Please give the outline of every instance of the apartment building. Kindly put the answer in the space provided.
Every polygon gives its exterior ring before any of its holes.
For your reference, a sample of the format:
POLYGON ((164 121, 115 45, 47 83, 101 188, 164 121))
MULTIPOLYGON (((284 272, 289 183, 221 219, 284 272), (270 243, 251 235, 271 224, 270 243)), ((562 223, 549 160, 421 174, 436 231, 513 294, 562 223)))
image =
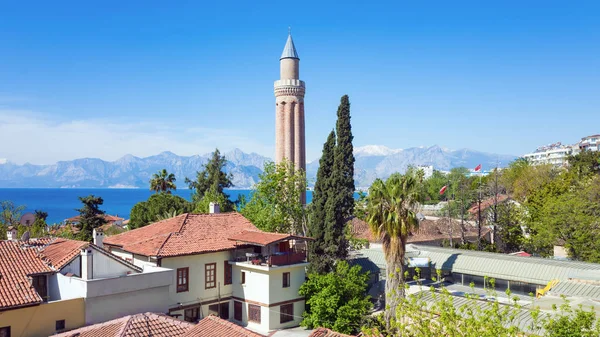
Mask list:
POLYGON ((306 256, 305 243, 309 238, 293 235, 262 232, 239 213, 218 213, 218 207, 210 207, 216 211, 210 214, 185 214, 117 235, 105 238, 104 244, 112 253, 125 259, 138 266, 158 266, 175 270, 176 278, 169 291, 168 314, 193 323, 211 314, 260 332, 265 332, 299 325, 305 304, 304 298, 298 294, 299 288, 305 279, 306 256))
MULTIPOLYGON (((8 236, 10 240, 0 241, 0 336, 47 336, 86 325, 105 321, 126 315, 149 311, 165 312, 169 294, 169 288, 174 278, 173 270, 155 267, 143 268, 136 266, 104 250, 100 246, 86 242, 52 237, 22 241, 15 238, 16 234, 12 228, 8 236)), ((97 242, 101 245, 103 233, 96 231, 97 242)))

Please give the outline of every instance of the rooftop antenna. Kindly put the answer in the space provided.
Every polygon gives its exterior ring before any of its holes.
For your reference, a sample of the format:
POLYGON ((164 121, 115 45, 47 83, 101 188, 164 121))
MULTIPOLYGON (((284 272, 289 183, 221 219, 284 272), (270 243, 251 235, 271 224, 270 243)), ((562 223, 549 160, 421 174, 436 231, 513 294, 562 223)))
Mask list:
POLYGON ((26 232, 25 231, 21 237, 21 241, 23 241, 28 242, 30 238, 30 233, 31 232, 27 231, 26 232))

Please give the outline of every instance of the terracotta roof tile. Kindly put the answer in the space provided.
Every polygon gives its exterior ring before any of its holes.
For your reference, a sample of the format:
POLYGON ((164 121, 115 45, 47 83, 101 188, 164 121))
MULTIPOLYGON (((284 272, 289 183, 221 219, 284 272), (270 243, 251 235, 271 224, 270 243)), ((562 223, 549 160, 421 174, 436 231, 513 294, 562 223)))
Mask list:
MULTIPOLYGON (((495 201, 494 197, 492 197, 481 201, 481 210, 483 211, 493 205, 495 201)), ((479 208, 479 206, 477 202, 473 204, 473 206, 467 211, 472 215, 477 215, 479 208)), ((508 199, 508 195, 499 194, 498 197, 497 202, 500 203, 504 202, 508 199)))
POLYGON ((71 240, 51 238, 43 238, 31 240, 27 242, 19 241, 0 241, 0 310, 8 308, 41 303, 43 301, 31 284, 29 276, 35 274, 52 273, 62 266, 79 253, 80 247, 88 244, 84 242, 71 240))
POLYGON ((344 334, 337 332, 331 330, 326 328, 318 328, 312 332, 308 337, 352 337, 354 336, 344 334))
POLYGON ((185 337, 256 337, 264 337, 264 336, 244 328, 233 323, 211 315, 204 318, 195 326, 185 334, 185 337))
POLYGON ((170 337, 185 336, 188 331, 194 327, 194 324, 179 320, 165 315, 152 313, 141 313, 143 314, 130 315, 117 319, 85 327, 56 335, 54 336, 67 337, 140 337, 144 336, 163 337, 170 337))
POLYGON ((227 239, 244 231, 259 231, 256 227, 239 213, 223 213, 221 214, 185 214, 140 228, 116 235, 108 237, 104 240, 104 244, 121 247, 126 251, 147 256, 157 256, 161 257, 185 255, 226 250, 235 248, 236 242, 227 239))
MULTIPOLYGON (((461 226, 459 221, 453 219, 450 225, 446 218, 438 218, 440 219, 433 220, 427 219, 420 221, 418 229, 411 233, 409 235, 407 242, 414 243, 441 240, 449 238, 450 232, 450 226, 452 226, 452 234, 453 238, 461 238, 461 226)), ((372 243, 375 242, 381 242, 371 230, 369 225, 364 221, 354 217, 348 224, 352 233, 356 238, 365 239, 372 243)), ((477 237, 476 229, 472 226, 465 223, 465 236, 469 238, 477 237)))
POLYGON ((253 244, 256 244, 265 246, 279 241, 283 241, 293 239, 297 239, 312 240, 311 238, 300 236, 293 235, 289 234, 273 233, 258 231, 244 231, 235 235, 230 236, 228 239, 230 240, 253 244))

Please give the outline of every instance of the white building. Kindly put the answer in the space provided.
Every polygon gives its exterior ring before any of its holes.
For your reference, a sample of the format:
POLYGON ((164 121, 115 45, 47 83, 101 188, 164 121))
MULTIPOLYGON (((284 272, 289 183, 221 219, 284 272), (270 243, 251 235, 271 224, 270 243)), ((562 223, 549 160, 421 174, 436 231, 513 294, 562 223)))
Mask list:
POLYGON ((299 243, 309 238, 283 234, 262 232, 239 213, 219 214, 217 206, 213 214, 185 214, 107 238, 104 242, 111 252, 139 266, 159 266, 176 270, 176 280, 171 287, 167 313, 187 321, 195 322, 212 313, 226 319, 260 332, 265 332, 299 325, 305 304, 304 298, 298 294, 299 288, 305 279, 306 256, 305 245, 299 243))
POLYGON ((563 145, 559 142, 547 146, 543 146, 538 148, 535 152, 523 155, 523 158, 527 159, 531 163, 534 165, 550 164, 556 167, 564 167, 567 163, 567 157, 579 153, 579 145, 563 145))
POLYGON ((579 148, 582 150, 599 151, 600 149, 600 134, 596 134, 598 135, 593 135, 585 137, 583 137, 581 141, 579 143, 579 148))
MULTIPOLYGON (((3 310, 16 310, 23 307, 38 305, 50 305, 56 308, 70 308, 76 310, 67 312, 52 312, 56 317, 56 332, 114 319, 126 315, 148 312, 167 312, 170 286, 174 280, 174 270, 157 267, 138 267, 101 248, 104 234, 94 231, 95 244, 80 241, 49 237, 23 241, 16 238, 11 231, 8 240, 0 241, 0 310, 0 328, 5 324, 4 318, 10 321, 5 330, 28 335, 41 335, 43 331, 48 333, 48 329, 35 332, 27 329, 27 324, 23 324, 4 314, 3 310), (82 303, 78 310, 73 303, 82 303)), ((21 315, 29 315, 26 311, 21 315)))

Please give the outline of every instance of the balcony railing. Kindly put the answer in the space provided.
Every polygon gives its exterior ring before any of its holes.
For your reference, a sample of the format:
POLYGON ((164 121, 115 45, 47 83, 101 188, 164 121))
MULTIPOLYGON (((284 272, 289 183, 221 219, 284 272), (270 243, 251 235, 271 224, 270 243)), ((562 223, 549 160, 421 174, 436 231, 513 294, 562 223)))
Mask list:
POLYGON ((233 262, 245 262, 249 264, 267 266, 282 266, 296 264, 306 262, 307 258, 307 255, 305 251, 294 251, 296 252, 277 253, 272 255, 266 256, 255 256, 251 257, 247 256, 237 256, 232 259, 233 262))

